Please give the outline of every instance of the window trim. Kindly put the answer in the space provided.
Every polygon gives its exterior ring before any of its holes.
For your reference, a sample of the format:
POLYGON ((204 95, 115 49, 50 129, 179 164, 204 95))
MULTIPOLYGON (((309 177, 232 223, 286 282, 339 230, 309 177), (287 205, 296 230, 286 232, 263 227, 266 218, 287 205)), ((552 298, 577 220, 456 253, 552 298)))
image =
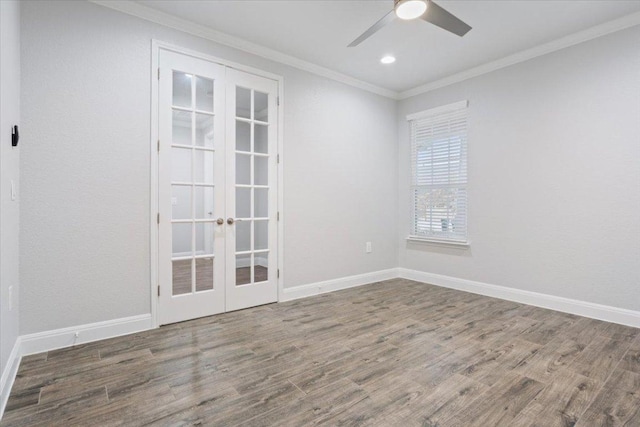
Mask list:
POLYGON ((405 120, 409 121, 418 120, 435 116, 444 113, 464 108, 468 108, 468 100, 461 101, 433 108, 419 112, 407 115, 405 120))
MULTIPOLYGON (((468 196, 467 199, 467 209, 465 219, 465 239, 448 238, 428 237, 414 235, 410 232, 406 238, 407 243, 411 243, 465 249, 470 247, 468 223, 468 196)), ((410 123, 416 120, 426 119, 446 113, 454 111, 468 108, 469 104, 469 100, 463 100, 411 114, 406 116, 406 120, 410 123)), ((412 220, 416 217, 413 208, 409 210, 412 220)), ((414 142, 410 137, 410 151, 411 153, 414 142)), ((465 186, 468 190, 468 174, 465 186)), ((409 188, 413 188, 412 180, 409 185, 409 188)), ((414 227, 410 224, 410 230, 414 227)), ((414 165, 410 164, 412 170, 414 165)), ((467 117, 467 127, 468 125, 468 115, 467 117)), ((467 152, 467 161, 468 159, 468 150, 467 152)), ((467 144, 467 139, 464 143, 467 144)))
POLYGON ((406 241, 412 243, 428 245, 443 246, 460 248, 462 249, 470 247, 471 243, 469 240, 464 241, 460 240, 449 240, 432 238, 428 238, 413 236, 410 235, 406 237, 406 241))

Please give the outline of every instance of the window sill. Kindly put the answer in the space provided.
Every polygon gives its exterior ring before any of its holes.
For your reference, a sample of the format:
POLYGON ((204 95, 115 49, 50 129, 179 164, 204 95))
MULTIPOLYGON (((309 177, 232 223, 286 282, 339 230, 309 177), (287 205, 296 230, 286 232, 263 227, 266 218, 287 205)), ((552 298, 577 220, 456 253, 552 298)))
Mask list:
POLYGON ((407 242, 420 244, 441 246, 452 247, 458 248, 465 249, 470 247, 470 241, 461 241, 445 240, 425 238, 422 238, 410 236, 406 238, 407 242))

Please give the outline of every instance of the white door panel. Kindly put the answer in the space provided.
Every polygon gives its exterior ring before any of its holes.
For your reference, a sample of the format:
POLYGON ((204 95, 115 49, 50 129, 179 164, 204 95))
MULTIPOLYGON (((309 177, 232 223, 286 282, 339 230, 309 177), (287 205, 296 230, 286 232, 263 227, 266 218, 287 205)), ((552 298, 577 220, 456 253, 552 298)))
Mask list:
POLYGON ((224 263, 224 226, 216 223, 217 218, 225 216, 225 179, 224 172, 225 152, 224 117, 225 67, 192 57, 162 51, 160 56, 159 109, 159 210, 160 214, 159 235, 160 325, 223 312, 225 308, 224 263))
POLYGON ((226 255, 227 311, 273 302, 277 300, 277 194, 276 190, 277 176, 277 82, 233 69, 227 69, 226 131, 228 147, 226 155, 228 191, 226 195, 228 222, 232 222, 228 235, 226 255))

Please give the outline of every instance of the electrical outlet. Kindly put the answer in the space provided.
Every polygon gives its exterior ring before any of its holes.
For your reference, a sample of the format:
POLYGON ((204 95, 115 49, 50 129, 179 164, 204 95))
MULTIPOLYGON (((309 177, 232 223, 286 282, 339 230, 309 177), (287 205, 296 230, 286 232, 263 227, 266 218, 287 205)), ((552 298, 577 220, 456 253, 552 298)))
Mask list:
POLYGON ((8 306, 9 311, 11 311, 13 306, 13 286, 9 286, 8 288, 8 292, 9 308, 8 306))
POLYGON ((372 251, 372 243, 370 242, 366 242, 366 253, 371 253, 372 251))

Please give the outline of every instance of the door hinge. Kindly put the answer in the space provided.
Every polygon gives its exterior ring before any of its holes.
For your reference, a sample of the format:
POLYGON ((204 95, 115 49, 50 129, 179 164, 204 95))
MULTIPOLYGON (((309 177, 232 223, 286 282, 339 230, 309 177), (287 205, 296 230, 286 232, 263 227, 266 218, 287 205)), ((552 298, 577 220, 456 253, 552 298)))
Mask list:
POLYGON ((277 221, 281 220, 280 219, 280 214, 278 210, 277 215, 277 221))
POLYGON ((160 149, 160 140, 158 140, 157 143, 157 150, 159 153, 160 149))
POLYGON ((157 295, 160 296, 160 287, 158 284, 157 289, 157 295))
POLYGON ((278 153, 276 159, 277 157, 277 162, 279 165, 280 161, 280 157, 278 153))
POLYGON ((281 105, 280 104, 280 100, 279 96, 276 98, 277 102, 277 106, 281 105))
POLYGON ((160 224, 160 215, 161 214, 157 213, 157 224, 160 224))
POLYGON ((157 79, 160 80, 160 68, 158 68, 157 71, 157 79))
POLYGON ((281 270, 277 269, 277 278, 281 277, 280 276, 280 271, 281 270))

